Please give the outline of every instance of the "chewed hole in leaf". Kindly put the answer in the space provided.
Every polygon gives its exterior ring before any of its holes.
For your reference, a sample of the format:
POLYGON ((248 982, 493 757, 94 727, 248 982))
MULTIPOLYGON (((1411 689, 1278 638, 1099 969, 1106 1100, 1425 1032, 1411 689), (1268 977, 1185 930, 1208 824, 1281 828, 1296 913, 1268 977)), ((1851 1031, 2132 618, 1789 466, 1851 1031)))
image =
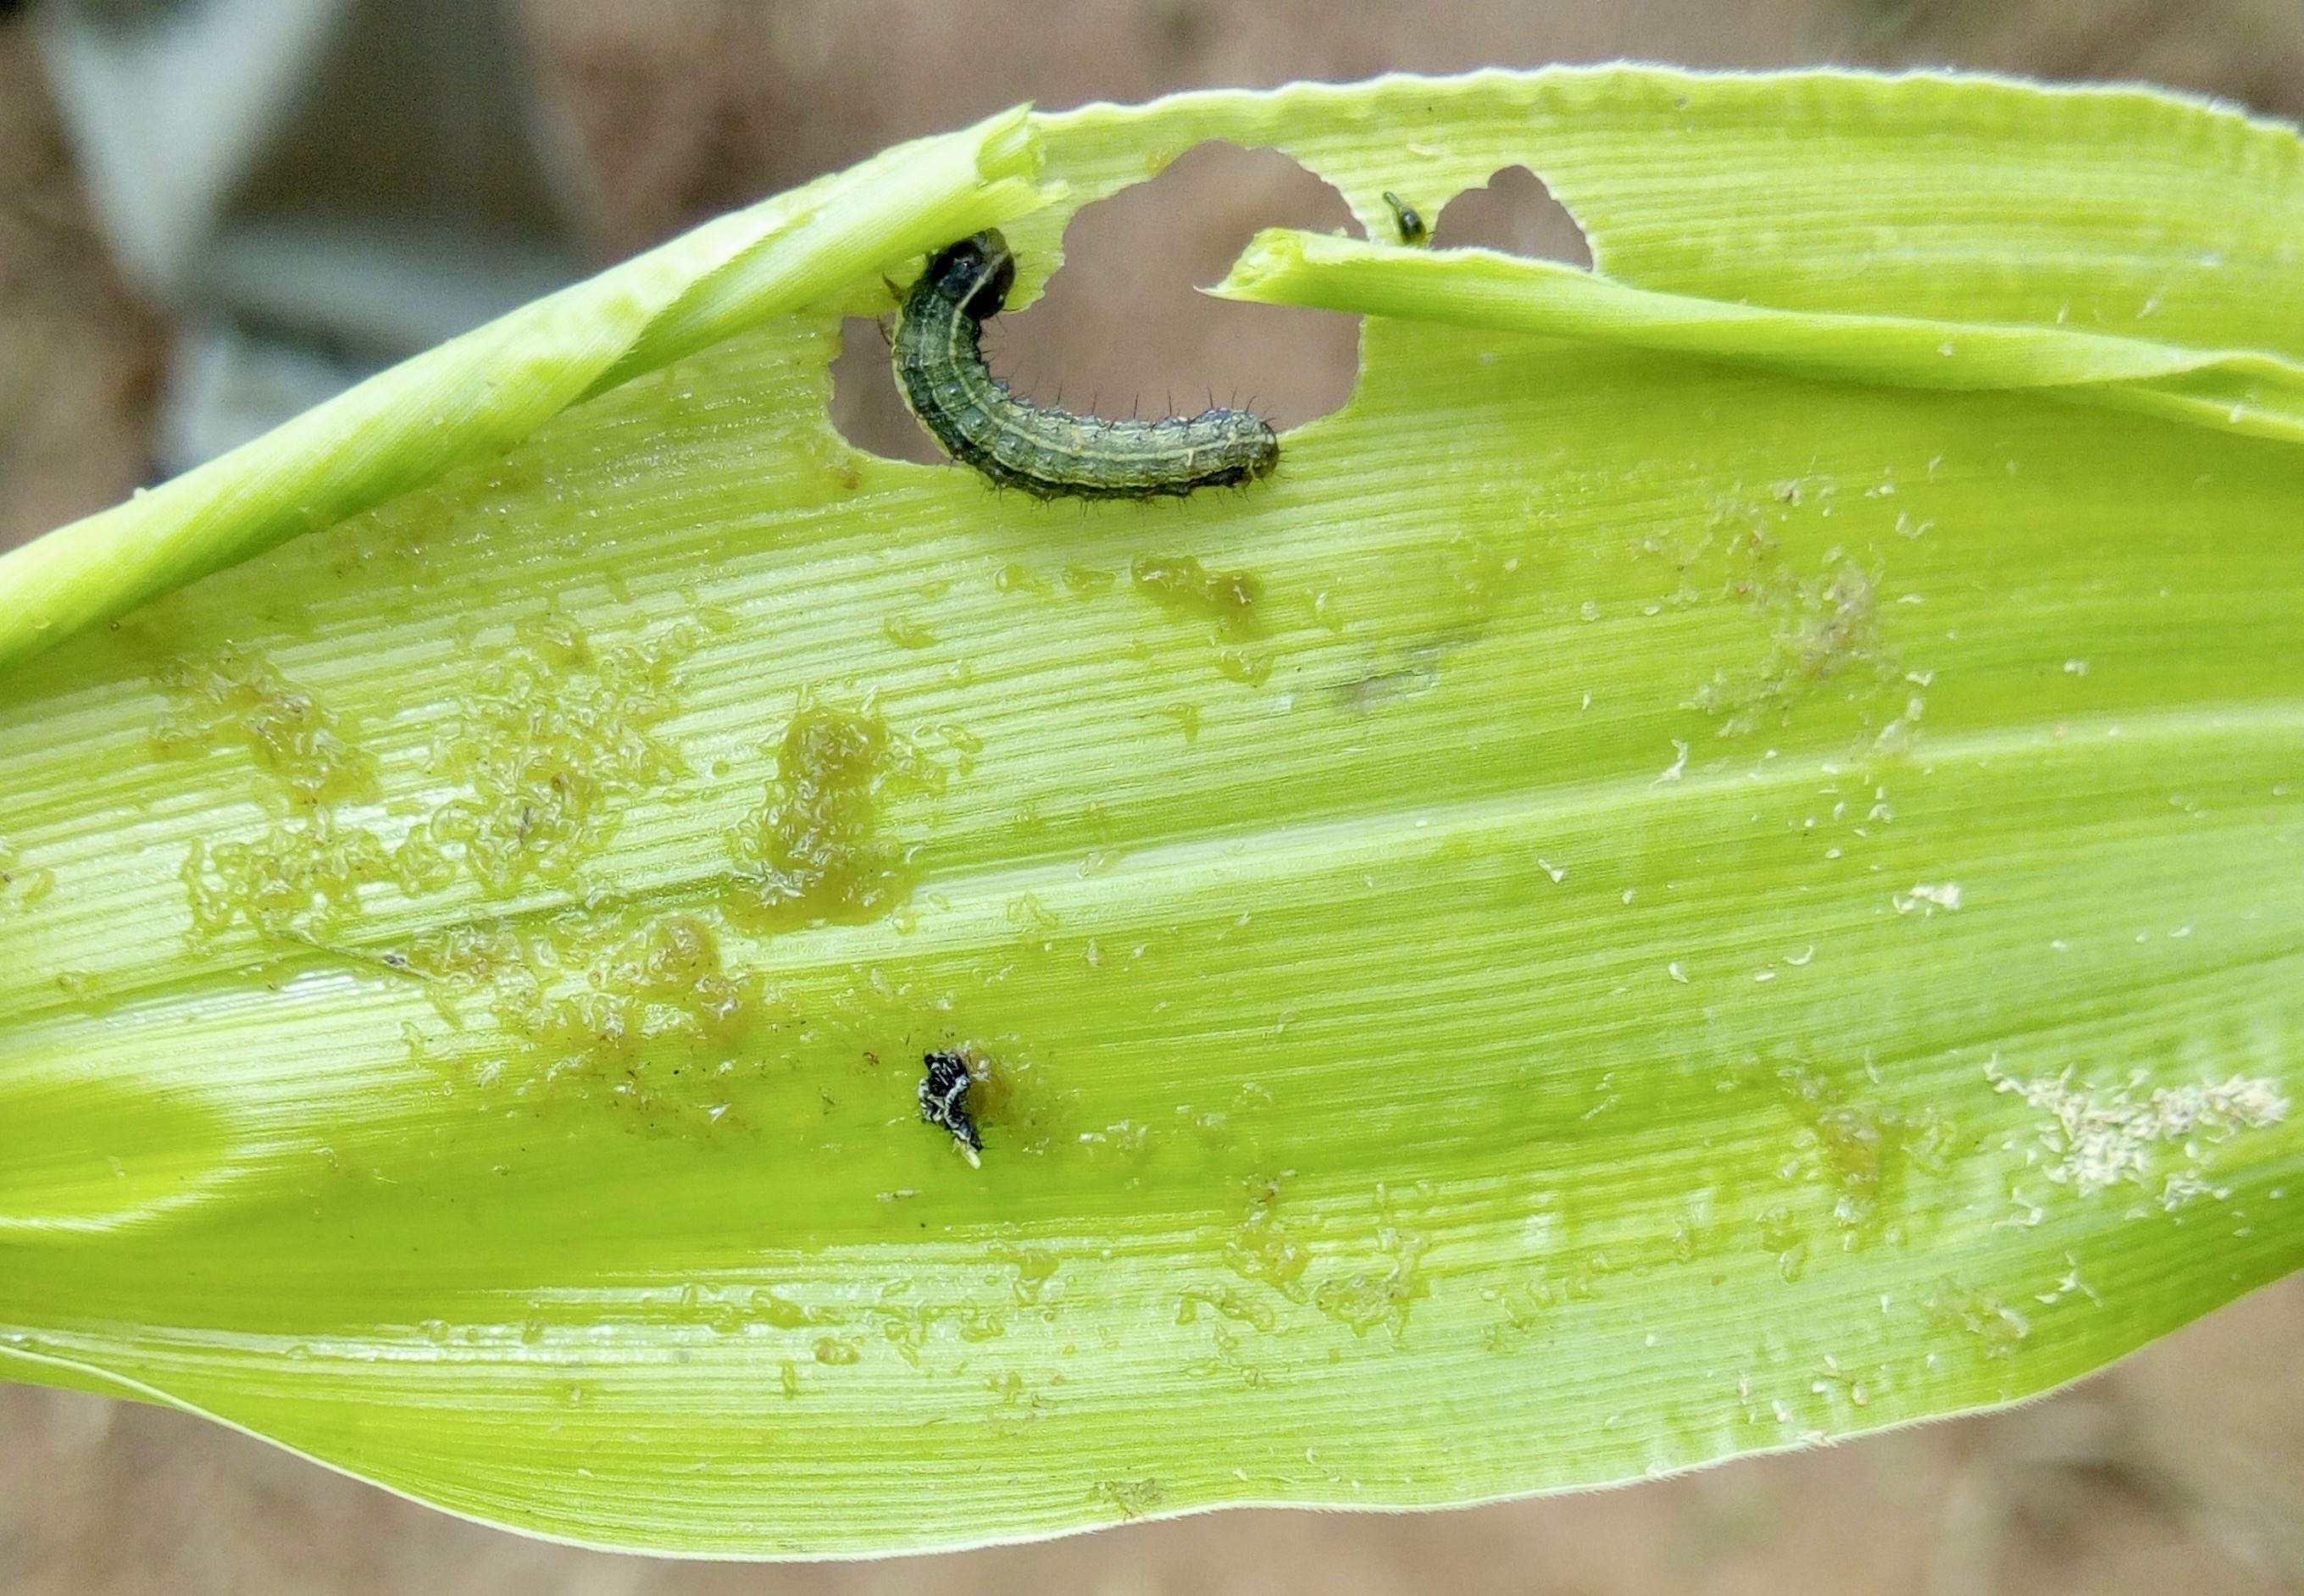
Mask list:
POLYGON ((1526 166, 1516 165, 1497 171, 1486 186, 1462 191, 1442 210, 1432 234, 1436 249, 1485 248, 1529 258, 1556 261, 1587 269, 1592 266, 1592 252, 1580 226, 1537 175, 1526 166))
POLYGON ((894 307, 880 320, 852 316, 843 322, 839 351, 831 365, 832 388, 831 418, 839 433, 853 446, 883 457, 924 464, 940 463, 945 459, 933 438, 911 417, 894 381, 889 340, 895 325, 894 307))
MULTIPOLYGON (((1241 304, 1214 300, 1198 291, 1222 279, 1252 236, 1268 225, 1359 231, 1338 192, 1278 152, 1208 142, 1186 152, 1157 177, 1082 209, 1065 233, 1063 263, 1039 300, 989 322, 983 342, 992 367, 1021 397, 1109 418, 1197 413, 1211 404, 1254 409, 1284 428, 1338 410, 1351 394, 1358 369, 1359 317, 1317 310, 1241 304)), ((834 370, 833 420, 852 444, 888 457, 935 463, 944 457, 907 411, 896 389, 886 341, 871 320, 850 317, 834 370)), ((1045 263, 1021 260, 1027 280, 1045 263)))

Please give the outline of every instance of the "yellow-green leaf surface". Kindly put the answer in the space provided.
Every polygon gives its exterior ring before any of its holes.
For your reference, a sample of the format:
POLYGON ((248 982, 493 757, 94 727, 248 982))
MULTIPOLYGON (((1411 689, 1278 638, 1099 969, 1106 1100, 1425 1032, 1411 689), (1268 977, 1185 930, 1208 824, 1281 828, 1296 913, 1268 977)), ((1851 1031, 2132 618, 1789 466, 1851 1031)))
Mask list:
POLYGON ((460 1512, 584 1541, 725 1554, 848 1554, 1011 1537, 1234 1501, 1409 1506, 1600 1482, 2021 1398, 2083 1373, 2299 1263, 2304 1154, 2291 1106, 2304 1018, 2304 475, 2291 374, 2304 348, 2304 175, 2294 131, 2149 92, 1828 74, 1739 79, 1611 68, 1232 93, 994 120, 740 215, 413 364, 192 477, 1 561, 0 997, 0 1373, 174 1402, 460 1512), (848 448, 825 417, 841 314, 877 312, 927 247, 997 221, 1038 283, 1071 214, 1211 138, 1292 153, 1388 241, 1387 189, 1429 215, 1504 165, 1532 166, 1588 229, 1598 274, 1344 240, 1265 239, 1230 291, 1365 311, 1361 384, 1344 410, 1289 435, 1274 479, 1179 505, 1049 506, 848 448), (976 1060, 982 1167, 917 1113, 924 1051, 976 1060))

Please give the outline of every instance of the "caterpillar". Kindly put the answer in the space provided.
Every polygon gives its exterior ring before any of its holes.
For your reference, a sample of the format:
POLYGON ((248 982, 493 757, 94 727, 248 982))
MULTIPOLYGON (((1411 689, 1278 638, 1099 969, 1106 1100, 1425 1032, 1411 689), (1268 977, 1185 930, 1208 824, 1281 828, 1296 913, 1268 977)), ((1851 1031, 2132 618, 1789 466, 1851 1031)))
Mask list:
POLYGON ((988 370, 980 350, 981 323, 1003 310, 1015 277, 1015 260, 1000 232, 988 229, 938 250, 904 298, 893 348, 895 372, 910 409, 951 456, 974 469, 996 486, 1017 487, 1035 498, 1134 499, 1186 495, 1203 487, 1245 485, 1269 475, 1279 459, 1279 443, 1270 425, 1253 412, 1215 407, 1191 418, 1118 421, 1072 413, 1019 398, 988 370))

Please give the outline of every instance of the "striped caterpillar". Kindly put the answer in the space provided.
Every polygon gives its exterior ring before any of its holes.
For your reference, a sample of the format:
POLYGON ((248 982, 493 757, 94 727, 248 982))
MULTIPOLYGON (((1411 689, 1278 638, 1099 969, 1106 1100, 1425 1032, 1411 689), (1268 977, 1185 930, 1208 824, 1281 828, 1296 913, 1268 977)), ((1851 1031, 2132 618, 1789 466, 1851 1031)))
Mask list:
POLYGON ((1242 486, 1268 475, 1278 462, 1279 444, 1271 426, 1251 412, 1214 407, 1193 418, 1117 421, 1041 406, 1017 397, 988 370, 979 349, 982 322, 1004 309, 1015 276, 1015 260, 1000 232, 986 230, 936 252, 904 299, 893 346, 895 371, 910 408, 951 456, 970 466, 996 486, 1018 487, 1036 498, 1139 499, 1184 495, 1207 486, 1242 486))

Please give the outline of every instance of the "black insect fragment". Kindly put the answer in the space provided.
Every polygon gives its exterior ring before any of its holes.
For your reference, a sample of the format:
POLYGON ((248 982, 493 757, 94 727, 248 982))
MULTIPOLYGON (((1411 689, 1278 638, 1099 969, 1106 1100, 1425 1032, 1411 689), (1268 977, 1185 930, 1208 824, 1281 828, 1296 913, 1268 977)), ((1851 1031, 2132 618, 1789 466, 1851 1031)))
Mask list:
POLYGON ((969 1059, 959 1051, 930 1051, 923 1056, 926 1071, 918 1093, 923 1119, 947 1129, 971 1167, 978 1166, 982 1141, 965 1104, 974 1077, 969 1059))
POLYGON ((1402 243, 1411 246, 1421 246, 1429 242, 1430 233, 1428 225, 1419 211, 1391 191, 1385 191, 1381 197, 1393 212, 1398 234, 1402 243))

